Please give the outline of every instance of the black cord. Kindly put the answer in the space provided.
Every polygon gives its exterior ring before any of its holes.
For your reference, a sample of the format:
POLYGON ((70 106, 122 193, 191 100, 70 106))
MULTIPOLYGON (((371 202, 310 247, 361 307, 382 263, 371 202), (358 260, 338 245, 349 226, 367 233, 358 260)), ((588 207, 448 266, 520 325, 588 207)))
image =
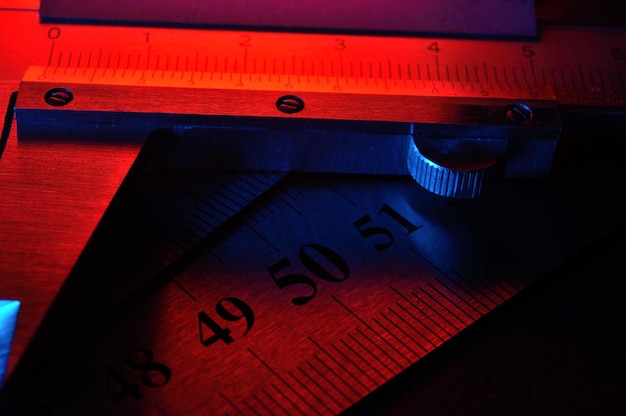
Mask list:
POLYGON ((7 109, 6 111, 1 135, 0 136, 0 160, 3 153, 7 143, 11 129, 14 115, 14 108, 16 103, 17 97, 17 91, 11 94, 7 109))

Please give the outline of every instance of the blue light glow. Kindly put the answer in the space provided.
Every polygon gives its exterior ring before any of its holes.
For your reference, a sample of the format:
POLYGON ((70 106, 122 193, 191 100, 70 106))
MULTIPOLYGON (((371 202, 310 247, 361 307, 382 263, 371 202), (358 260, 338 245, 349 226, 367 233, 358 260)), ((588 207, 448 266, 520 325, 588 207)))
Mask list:
POLYGON ((0 386, 2 385, 7 367, 10 350, 20 305, 20 302, 15 300, 0 300, 0 386))

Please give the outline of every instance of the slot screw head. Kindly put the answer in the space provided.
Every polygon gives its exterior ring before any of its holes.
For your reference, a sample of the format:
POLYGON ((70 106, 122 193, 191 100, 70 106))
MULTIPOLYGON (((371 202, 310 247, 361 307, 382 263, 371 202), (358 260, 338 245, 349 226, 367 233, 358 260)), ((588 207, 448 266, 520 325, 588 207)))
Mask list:
POLYGON ((73 93, 68 89, 59 87, 48 90, 44 96, 44 99, 47 104, 51 106, 58 107, 64 106, 70 103, 73 99, 73 93))
POLYGON ((284 113, 289 114, 294 114, 299 112, 304 109, 304 101, 300 97, 293 95, 286 95, 279 98, 276 102, 276 106, 278 110, 284 113))
POLYGON ((515 103, 507 106, 505 110, 505 114, 509 121, 514 122, 512 123, 520 124, 528 122, 532 119, 533 115, 531 108, 524 104, 520 103, 515 103))

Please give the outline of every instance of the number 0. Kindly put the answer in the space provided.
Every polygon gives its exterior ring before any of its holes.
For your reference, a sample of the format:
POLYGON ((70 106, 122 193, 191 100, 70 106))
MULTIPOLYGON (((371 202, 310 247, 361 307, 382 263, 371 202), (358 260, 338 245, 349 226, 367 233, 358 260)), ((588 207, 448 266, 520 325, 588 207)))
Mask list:
POLYGON ((49 39, 54 40, 58 39, 59 38, 61 33, 61 29, 57 27, 53 27, 49 29, 47 35, 49 39))
POLYGON ((313 274, 323 280, 331 282, 339 282, 344 280, 349 277, 350 272, 349 267, 343 258, 330 248, 317 244, 306 244, 300 250, 299 257, 303 265, 313 274), (328 266, 332 266, 330 271, 328 266))

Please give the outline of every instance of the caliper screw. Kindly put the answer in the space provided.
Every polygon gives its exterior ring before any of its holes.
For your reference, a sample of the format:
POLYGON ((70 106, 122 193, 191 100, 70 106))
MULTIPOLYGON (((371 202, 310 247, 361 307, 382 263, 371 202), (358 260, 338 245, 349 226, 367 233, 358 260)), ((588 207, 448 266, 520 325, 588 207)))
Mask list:
POLYGON ((64 106, 70 103, 73 99, 73 94, 68 88, 54 88, 47 91, 44 97, 46 103, 51 106, 59 107, 64 106))
POLYGON ((515 103, 507 106, 505 110, 505 114, 509 121, 519 124, 529 122, 532 118, 533 114, 531 108, 524 104, 520 103, 515 103))
POLYGON ((294 114, 299 112, 304 109, 304 101, 297 96, 293 95, 286 95, 279 98, 276 102, 276 106, 278 110, 284 113, 289 114, 294 114))

